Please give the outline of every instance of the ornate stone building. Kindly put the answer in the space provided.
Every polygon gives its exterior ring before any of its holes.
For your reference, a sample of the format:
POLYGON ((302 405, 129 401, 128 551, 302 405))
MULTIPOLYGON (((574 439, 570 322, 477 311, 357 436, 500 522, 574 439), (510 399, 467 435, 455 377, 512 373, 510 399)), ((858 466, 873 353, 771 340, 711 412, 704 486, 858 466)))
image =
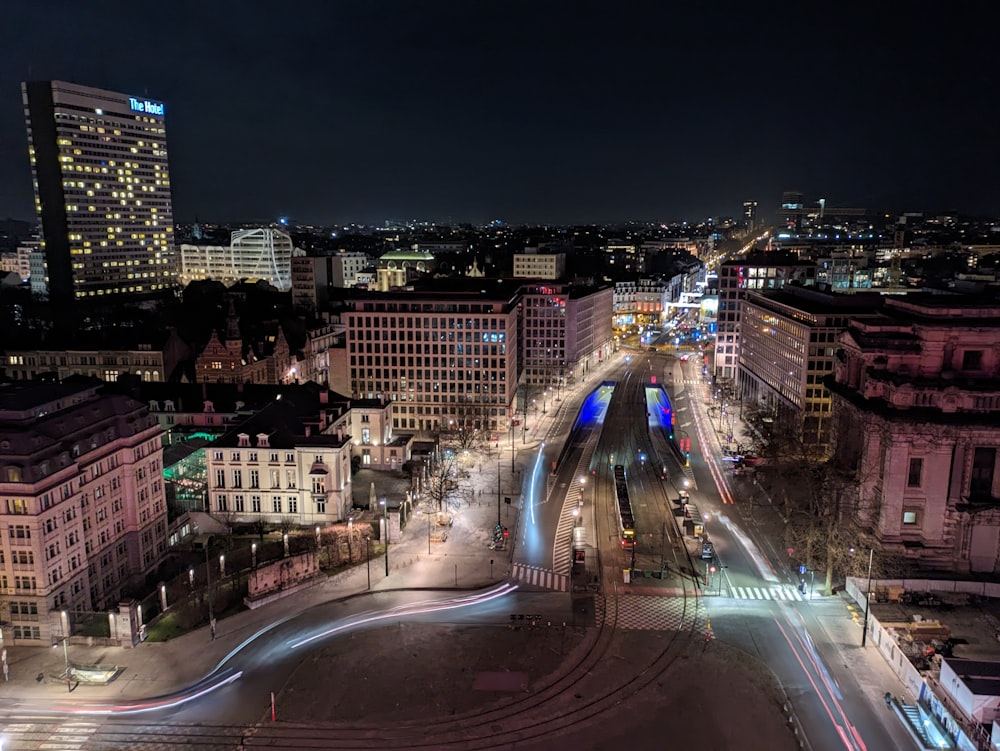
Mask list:
POLYGON ((888 551, 898 552, 922 568, 983 572, 1000 572, 1000 491, 996 461, 1000 444, 1000 302, 952 295, 917 295, 887 298, 879 315, 851 321, 841 338, 835 377, 828 382, 834 401, 834 461, 856 472, 859 494, 850 516, 888 551))

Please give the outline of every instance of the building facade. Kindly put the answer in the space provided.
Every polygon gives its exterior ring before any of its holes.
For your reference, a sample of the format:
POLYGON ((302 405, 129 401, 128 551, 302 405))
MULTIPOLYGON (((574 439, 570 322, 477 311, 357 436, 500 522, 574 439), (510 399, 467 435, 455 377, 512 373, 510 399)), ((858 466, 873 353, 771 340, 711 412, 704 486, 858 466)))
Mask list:
POLYGON ((724 379, 735 379, 738 369, 740 345, 740 316, 743 297, 746 291, 780 289, 791 282, 810 287, 815 279, 815 264, 799 260, 785 253, 751 253, 743 258, 726 262, 720 265, 718 279, 718 302, 714 377, 724 379))
POLYGON ((124 348, 101 347, 89 348, 63 348, 47 344, 36 349, 7 348, 0 358, 3 375, 12 380, 31 380, 44 375, 54 376, 59 382, 72 376, 94 377, 113 384, 120 376, 132 374, 145 381, 165 381, 171 378, 190 353, 189 348, 172 329, 155 335, 124 348))
POLYGON ((330 257, 330 284, 335 287, 348 288, 356 286, 361 282, 360 275, 372 265, 371 260, 365 253, 357 252, 336 253, 330 257))
POLYGON ((291 264, 294 251, 293 241, 288 233, 272 228, 256 228, 232 231, 230 246, 193 245, 185 244, 180 245, 180 259, 179 282, 184 285, 197 280, 214 280, 230 286, 244 279, 264 280, 282 292, 292 288, 291 264))
POLYGON ((349 431, 349 404, 333 401, 327 390, 319 390, 319 404, 300 396, 277 399, 218 438, 206 449, 209 513, 229 523, 251 523, 259 521, 272 525, 290 524, 297 526, 323 525, 343 521, 352 507, 351 465, 352 443, 349 431))
POLYGON ((838 338, 846 330, 848 319, 874 310, 881 299, 876 295, 840 295, 809 288, 789 286, 782 289, 763 292, 748 291, 742 305, 741 342, 736 392, 744 402, 759 405, 776 414, 779 424, 795 430, 805 446, 814 447, 823 455, 828 444, 833 399, 824 381, 834 373, 838 338))
POLYGON ((292 303, 294 307, 311 311, 317 311, 325 308, 329 300, 329 259, 321 256, 293 256, 291 260, 291 281, 292 303))
POLYGON ((9 610, 3 617, 5 636, 16 643, 50 646, 53 639, 68 635, 71 614, 115 610, 119 603, 138 593, 167 550, 167 512, 164 493, 160 428, 143 405, 122 395, 101 395, 96 386, 56 384, 12 384, 0 389, 0 593, 9 610))
POLYGON ((614 325, 618 327, 637 326, 661 326, 670 301, 670 287, 666 281, 658 278, 641 278, 634 280, 615 282, 613 304, 614 325))
POLYGON ((566 253, 550 253, 540 252, 536 249, 527 249, 522 253, 513 254, 513 277, 518 278, 557 280, 563 278, 565 274, 566 264, 566 253))
POLYGON ((44 290, 52 300, 64 302, 142 294, 169 289, 176 284, 172 212, 164 104, 144 98, 57 81, 23 82, 22 91, 37 212, 41 224, 44 271, 31 287, 44 290))
POLYGON ((519 353, 522 371, 519 379, 533 392, 549 389, 557 394, 562 387, 584 377, 586 373, 610 354, 613 341, 611 320, 615 289, 608 287, 582 287, 563 284, 525 285, 520 291, 521 311, 519 353))
POLYGON ((393 430, 429 435, 447 428, 450 419, 502 432, 507 430, 518 379, 518 319, 516 290, 504 294, 416 291, 357 298, 345 316, 346 330, 343 368, 348 376, 342 383, 340 370, 331 359, 330 374, 332 388, 350 393, 353 399, 389 399, 393 405, 393 430))
POLYGON ((874 536, 884 549, 900 554, 922 568, 995 573, 1000 571, 1000 472, 997 465, 1000 440, 1000 305, 995 301, 951 295, 887 297, 879 317, 851 321, 839 342, 841 352, 830 388, 834 399, 834 461, 854 473, 859 490, 850 518, 874 536))

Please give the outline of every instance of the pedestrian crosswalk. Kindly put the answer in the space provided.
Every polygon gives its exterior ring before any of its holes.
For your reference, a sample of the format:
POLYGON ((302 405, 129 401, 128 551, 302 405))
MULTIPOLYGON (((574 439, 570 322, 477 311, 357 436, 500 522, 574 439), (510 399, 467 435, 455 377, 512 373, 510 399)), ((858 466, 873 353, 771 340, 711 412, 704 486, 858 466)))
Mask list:
MULTIPOLYGON (((794 585, 775 585, 768 587, 754 587, 730 586, 731 597, 738 599, 763 600, 786 601, 803 601, 808 599, 808 595, 803 595, 794 585)), ((709 596, 719 593, 705 590, 702 595, 709 596)))
POLYGON ((568 591, 569 576, 557 573, 551 570, 522 564, 514 564, 512 569, 511 578, 521 582, 551 590, 564 592, 568 591))
MULTIPOLYGON (((568 576, 572 570, 573 556, 574 531, 578 525, 583 526, 584 499, 583 501, 584 482, 571 482, 566 489, 553 543, 553 570, 558 574, 568 576)), ((590 443, 582 452, 577 469, 579 475, 585 476, 592 459, 597 444, 590 443)))

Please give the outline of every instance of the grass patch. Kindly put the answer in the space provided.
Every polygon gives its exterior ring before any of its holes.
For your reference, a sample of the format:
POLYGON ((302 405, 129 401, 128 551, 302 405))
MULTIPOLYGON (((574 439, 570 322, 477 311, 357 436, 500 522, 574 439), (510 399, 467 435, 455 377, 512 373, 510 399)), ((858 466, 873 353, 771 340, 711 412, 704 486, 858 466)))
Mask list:
POLYGON ((185 632, 174 613, 167 613, 153 625, 147 627, 147 641, 152 642, 165 642, 173 638, 183 635, 185 632))

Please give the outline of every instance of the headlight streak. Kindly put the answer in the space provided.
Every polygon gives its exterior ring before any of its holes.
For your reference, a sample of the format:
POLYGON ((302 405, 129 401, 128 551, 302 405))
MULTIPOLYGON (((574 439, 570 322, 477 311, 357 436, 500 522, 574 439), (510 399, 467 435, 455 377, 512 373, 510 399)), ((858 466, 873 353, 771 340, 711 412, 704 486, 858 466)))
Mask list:
POLYGON ((530 489, 528 503, 530 514, 530 521, 533 526, 536 522, 535 517, 535 498, 538 472, 540 463, 542 459, 545 446, 544 440, 540 445, 536 456, 535 465, 531 477, 530 489))
POLYGON ((719 514, 717 518, 730 532, 743 548, 764 580, 774 584, 781 583, 769 562, 759 551, 757 547, 747 535, 725 515, 719 514))
POLYGON ((836 699, 843 700, 843 695, 836 680, 831 676, 816 648, 806 628, 804 620, 800 612, 784 603, 779 603, 786 616, 786 621, 795 628, 795 635, 802 646, 810 656, 810 660, 820 674, 825 684, 836 699))
MULTIPOLYGON (((134 714, 171 709, 207 695, 240 679, 245 673, 221 666, 233 658, 248 645, 269 631, 295 618, 293 614, 261 629, 228 653, 207 676, 196 683, 186 692, 167 696, 159 699, 116 705, 96 705, 58 706, 36 712, 43 715, 68 714, 92 716, 105 716, 134 714)), ((353 617, 350 621, 287 646, 291 649, 295 649, 316 640, 356 626, 403 616, 457 609, 493 601, 518 589, 517 585, 505 583, 485 592, 469 594, 440 601, 426 600, 397 606, 380 613, 372 612, 353 617)))
POLYGON ((150 702, 97 707, 89 706, 74 706, 54 707, 49 713, 62 713, 103 716, 140 713, 173 708, 197 699, 238 680, 244 674, 241 670, 216 681, 196 691, 150 702))
MULTIPOLYGON (((792 653, 814 690, 845 748, 855 751, 867 751, 866 747, 858 732, 850 722, 836 697, 828 693, 829 703, 817 684, 802 658, 793 641, 789 636, 779 619, 775 618, 775 623, 791 649, 792 653), (835 714, 839 715, 843 719, 843 724, 838 723, 835 714), (830 708, 831 702, 836 708, 836 712, 830 708)), ((829 687, 823 677, 823 683, 829 692, 829 687)), ((820 671, 821 676, 826 671, 820 671)))
POLYGON ((485 603, 510 593, 518 587, 510 583, 506 583, 485 593, 432 603, 418 603, 401 606, 395 609, 360 619, 356 618, 295 642, 288 645, 289 649, 295 649, 318 640, 350 629, 359 626, 399 617, 403 615, 415 615, 425 613, 462 608, 471 605, 485 603))
POLYGON ((734 500, 718 467, 718 462, 713 458, 714 453, 713 444, 709 441, 706 431, 703 427, 703 417, 699 410, 695 408, 694 399, 699 397, 693 389, 689 394, 688 403, 694 417, 695 426, 698 436, 699 444, 702 448, 702 455, 724 504, 733 504, 734 500))

